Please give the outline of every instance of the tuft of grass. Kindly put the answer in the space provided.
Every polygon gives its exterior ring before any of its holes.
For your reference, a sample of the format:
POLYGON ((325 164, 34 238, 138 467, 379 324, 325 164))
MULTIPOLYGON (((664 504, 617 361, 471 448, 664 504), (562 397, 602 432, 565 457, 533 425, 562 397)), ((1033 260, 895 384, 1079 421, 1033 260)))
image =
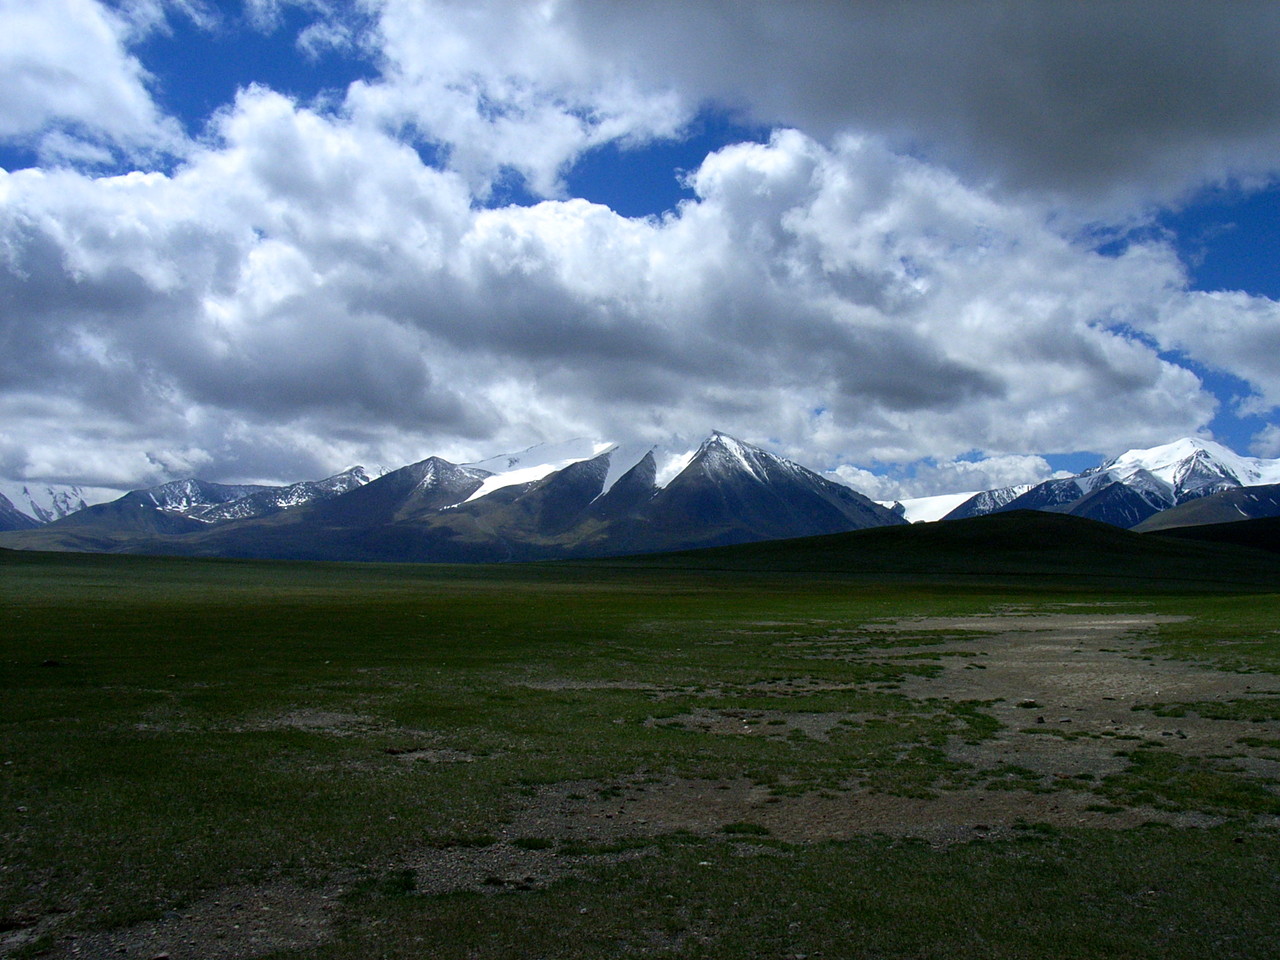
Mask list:
POLYGON ((1095 790, 1115 803, 1150 806, 1157 809, 1173 811, 1189 810, 1237 816, 1252 814, 1280 815, 1280 796, 1266 784, 1239 775, 1238 771, 1222 769, 1209 760, 1182 755, 1169 750, 1154 750, 1144 747, 1129 754, 1129 766, 1125 771, 1105 777, 1095 790))
POLYGON ((1200 701, 1180 703, 1157 703, 1146 705, 1136 705, 1131 709, 1149 711, 1160 717, 1175 718, 1185 717, 1189 713, 1194 713, 1205 719, 1248 721, 1260 723, 1280 720, 1280 696, 1259 696, 1254 698, 1225 701, 1200 701))

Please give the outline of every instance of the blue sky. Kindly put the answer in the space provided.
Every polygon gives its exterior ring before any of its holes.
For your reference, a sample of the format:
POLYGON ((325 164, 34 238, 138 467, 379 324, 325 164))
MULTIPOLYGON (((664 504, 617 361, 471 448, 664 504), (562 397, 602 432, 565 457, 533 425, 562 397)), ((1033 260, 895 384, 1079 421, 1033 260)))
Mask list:
POLYGON ((278 0, 212 4, 191 0, 41 0, 0 6, 0 168, 0 297, 0 484, 77 484, 104 494, 182 476, 273 482, 323 476, 357 462, 395 466, 434 454, 461 461, 577 434, 656 442, 727 430, 888 499, 1024 482, 1185 435, 1213 436, 1243 453, 1280 457, 1280 186, 1280 69, 1269 64, 1280 27, 1266 5, 1244 5, 1229 22, 1202 3, 1137 3, 1102 16, 1047 2, 887 7, 875 4, 661 4, 278 0))

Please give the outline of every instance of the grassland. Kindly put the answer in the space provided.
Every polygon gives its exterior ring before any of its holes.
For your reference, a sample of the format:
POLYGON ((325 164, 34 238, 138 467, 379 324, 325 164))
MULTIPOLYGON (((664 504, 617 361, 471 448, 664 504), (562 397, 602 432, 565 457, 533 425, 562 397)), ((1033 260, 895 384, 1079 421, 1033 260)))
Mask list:
POLYGON ((909 582, 844 573, 725 571, 677 561, 483 567, 327 565, 0 553, 0 955, 182 957, 1276 957, 1280 943, 1280 595, 1193 584, 996 577, 909 582))

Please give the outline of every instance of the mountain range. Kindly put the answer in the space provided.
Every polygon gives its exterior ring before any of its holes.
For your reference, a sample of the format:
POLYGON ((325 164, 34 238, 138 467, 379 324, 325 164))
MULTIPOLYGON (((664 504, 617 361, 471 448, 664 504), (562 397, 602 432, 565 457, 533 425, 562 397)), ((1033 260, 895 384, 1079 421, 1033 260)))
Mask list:
POLYGON ((1130 450, 1080 474, 1052 478, 1035 485, 1013 486, 978 492, 967 497, 929 498, 896 505, 897 511, 910 519, 956 520, 994 513, 1029 509, 1073 515, 1141 531, 1280 515, 1280 460, 1244 457, 1215 442, 1187 437, 1162 446, 1130 450))
POLYGON ((818 535, 902 524, 920 518, 953 520, 1024 510, 1066 514, 1144 531, 1280 515, 1280 461, 1243 457, 1212 441, 1188 438, 1154 448, 1128 451, 1078 475, 1055 477, 1042 483, 880 505, 850 488, 724 433, 714 432, 696 448, 686 451, 579 439, 459 465, 435 456, 375 477, 359 466, 323 480, 280 486, 218 484, 191 478, 128 493, 116 500, 35 519, 0 495, 0 545, 22 548, 331 560, 499 561, 637 554, 818 535))
POLYGON ((371 479, 359 466, 324 481, 281 487, 232 486, 187 479, 129 493, 117 500, 87 508, 35 528, 15 530, 3 537, 4 545, 26 548, 161 553, 210 556, 451 562, 525 560, 643 553, 815 535, 906 523, 902 518, 849 488, 762 449, 716 431, 694 450, 682 453, 584 440, 542 446, 476 463, 456 464, 435 456, 371 479))

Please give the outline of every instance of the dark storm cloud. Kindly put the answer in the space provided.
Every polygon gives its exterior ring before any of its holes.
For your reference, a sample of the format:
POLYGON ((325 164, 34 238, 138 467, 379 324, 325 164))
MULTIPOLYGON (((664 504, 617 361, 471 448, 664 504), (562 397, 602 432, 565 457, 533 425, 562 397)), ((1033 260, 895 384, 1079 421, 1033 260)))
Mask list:
POLYGON ((993 177, 1009 186, 1098 199, 1163 197, 1229 173, 1270 175, 1280 135, 1280 7, 1270 2, 1203 3, 1198 0, 1147 0, 1099 4, 1036 0, 989 2, 766 2, 720 3, 663 1, 634 4, 572 3, 561 8, 583 34, 656 86, 666 78, 691 98, 707 97, 740 108, 759 122, 791 124, 826 136, 848 129, 880 132, 897 143, 959 166, 978 181, 993 177))

